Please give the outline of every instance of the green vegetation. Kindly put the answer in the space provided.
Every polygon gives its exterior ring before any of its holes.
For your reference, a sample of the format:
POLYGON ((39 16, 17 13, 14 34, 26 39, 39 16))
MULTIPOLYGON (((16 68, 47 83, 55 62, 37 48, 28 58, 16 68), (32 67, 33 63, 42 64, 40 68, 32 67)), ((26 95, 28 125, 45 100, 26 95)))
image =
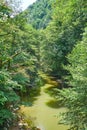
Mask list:
POLYGON ((69 83, 72 87, 73 85, 73 88, 65 89, 61 91, 60 92, 59 97, 61 97, 61 100, 68 109, 69 109, 67 113, 64 114, 64 121, 66 124, 70 124, 71 128, 71 129, 82 130, 86 130, 87 126, 86 124, 87 120, 86 115, 87 117, 87 110, 86 112, 87 102, 86 98, 87 96, 87 71, 86 73, 87 67, 86 68, 87 60, 87 44, 86 46, 87 42, 87 29, 86 27, 84 34, 83 32, 83 37, 82 41, 77 44, 73 50, 71 54, 68 55, 68 57, 69 65, 66 67, 67 71, 68 69, 71 75, 68 77, 69 83))
POLYGON ((20 96, 28 93, 31 87, 33 87, 33 90, 36 91, 35 89, 45 81, 41 82, 41 77, 39 72, 43 71, 42 72, 55 77, 56 80, 61 81, 61 88, 66 87, 65 84, 71 87, 58 90, 53 90, 56 94, 55 98, 60 100, 64 106, 68 108, 67 112, 62 115, 64 119, 61 123, 69 124, 72 130, 87 130, 87 118, 86 120, 87 112, 86 108, 87 106, 86 96, 87 88, 87 55, 87 5, 85 0, 54 0, 46 1, 48 0, 38 0, 26 10, 27 11, 22 12, 13 6, 12 5, 18 6, 17 3, 10 1, 7 3, 3 0, 1 0, 0 5, 0 128, 4 129, 4 126, 8 128, 14 118, 16 118, 15 111, 18 107, 20 102, 20 96))
POLYGON ((9 127, 9 126, 12 122, 13 118, 17 116, 14 115, 16 109, 18 109, 18 104, 20 103, 20 99, 18 95, 18 94, 22 96, 24 92, 25 94, 29 88, 30 87, 35 87, 38 82, 37 83, 38 75, 37 71, 38 69, 38 49, 37 47, 39 43, 38 40, 38 32, 29 25, 27 25, 26 20, 24 17, 24 14, 20 13, 20 14, 13 17, 12 9, 3 1, 0 4, 0 48, 0 128, 9 127), (11 18, 10 16, 11 14, 11 18))
POLYGON ((44 70, 50 70, 51 74, 52 74, 61 78, 68 73, 64 70, 63 65, 67 65, 68 62, 66 57, 72 50, 75 44, 82 39, 82 34, 86 25, 87 17, 86 19, 87 14, 86 11, 87 9, 85 5, 85 1, 81 2, 77 1, 70 1, 70 0, 66 2, 62 0, 60 3, 60 1, 56 1, 55 6, 54 12, 53 19, 50 23, 48 27, 44 30, 45 37, 43 45, 43 55, 42 59, 44 66, 44 70))
POLYGON ((48 23, 51 21, 52 17, 52 11, 53 13, 52 4, 53 4, 55 0, 48 0, 50 1, 46 0, 37 0, 33 5, 29 6, 28 10, 27 8, 28 14, 28 21, 31 25, 32 24, 33 27, 37 29, 41 29, 42 27, 42 29, 47 27, 48 23))

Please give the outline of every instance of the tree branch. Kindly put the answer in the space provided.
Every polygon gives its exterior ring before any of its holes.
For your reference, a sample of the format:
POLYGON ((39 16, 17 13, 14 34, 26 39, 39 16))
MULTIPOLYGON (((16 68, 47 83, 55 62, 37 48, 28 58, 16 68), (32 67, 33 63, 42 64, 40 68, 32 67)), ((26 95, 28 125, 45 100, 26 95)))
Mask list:
POLYGON ((15 57, 21 53, 21 51, 17 52, 6 60, 7 61, 2 62, 2 66, 8 62, 15 57))

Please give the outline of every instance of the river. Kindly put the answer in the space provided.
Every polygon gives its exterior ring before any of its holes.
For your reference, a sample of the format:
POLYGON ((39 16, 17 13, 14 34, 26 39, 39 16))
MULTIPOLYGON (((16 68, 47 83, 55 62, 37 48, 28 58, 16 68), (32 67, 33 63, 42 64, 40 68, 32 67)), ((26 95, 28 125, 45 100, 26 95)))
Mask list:
POLYGON ((34 119, 34 122, 36 126, 42 130, 67 130, 68 127, 64 125, 59 125, 58 122, 59 120, 58 115, 62 112, 66 111, 66 109, 62 107, 60 108, 52 107, 46 104, 49 104, 51 101, 51 104, 54 100, 54 98, 44 91, 48 88, 51 87, 53 87, 52 83, 48 83, 50 84, 46 84, 43 86, 41 88, 40 94, 34 102, 32 106, 26 107, 23 105, 21 107, 21 112, 24 113, 25 117, 26 115, 26 118, 30 116, 34 119))

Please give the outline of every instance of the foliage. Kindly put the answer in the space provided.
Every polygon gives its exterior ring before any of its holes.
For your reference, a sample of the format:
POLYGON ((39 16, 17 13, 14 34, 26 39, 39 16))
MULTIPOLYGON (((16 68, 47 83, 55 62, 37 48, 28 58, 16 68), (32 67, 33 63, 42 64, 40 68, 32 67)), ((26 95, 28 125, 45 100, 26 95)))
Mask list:
POLYGON ((11 75, 7 72, 3 70, 4 71, 0 71, 0 126, 5 125, 7 125, 4 123, 8 122, 8 124, 10 123, 12 118, 14 117, 14 112, 13 114, 15 107, 17 107, 17 103, 19 102, 19 98, 16 94, 13 89, 15 87, 19 87, 18 83, 13 81, 11 78, 11 75))
POLYGON ((27 10, 28 12, 28 21, 31 25, 32 24, 33 27, 37 29, 46 28, 48 24, 51 20, 53 18, 51 18, 53 10, 52 11, 51 3, 52 5, 55 0, 48 0, 50 1, 46 0, 37 0, 33 5, 29 6, 27 10))
POLYGON ((86 65, 87 60, 86 56, 87 50, 86 52, 87 29, 86 29, 84 34, 84 28, 86 27, 87 23, 87 9, 86 5, 85 0, 81 1, 75 0, 71 1, 57 0, 54 4, 53 8, 55 7, 54 11, 54 15, 52 16, 53 20, 51 22, 44 31, 39 31, 43 34, 40 35, 41 42, 40 43, 40 53, 41 57, 40 59, 41 69, 45 72, 49 72, 55 76, 57 75, 59 78, 63 77, 68 74, 69 76, 67 80, 69 81, 69 86, 72 86, 72 88, 65 89, 61 90, 57 90, 59 91, 58 95, 56 95, 56 99, 60 97, 60 101, 62 101, 64 105, 64 106, 68 108, 68 111, 62 115, 64 118, 63 123, 68 124, 70 125, 71 129, 81 130, 83 129, 87 129, 86 126, 87 121, 86 118, 87 114, 86 109, 87 105, 86 98, 86 88, 87 80, 86 76, 87 76, 86 72, 87 68, 86 65), (64 65, 68 65, 67 67, 63 68, 64 65), (68 58, 67 60, 67 56, 68 54, 68 58), (83 34, 83 39, 82 37, 83 34))
POLYGON ((60 78, 68 74, 69 75, 67 79, 69 81, 69 85, 73 87, 72 88, 60 90, 56 98, 61 97, 60 100, 63 101, 68 110, 64 115, 64 119, 68 125, 69 123, 72 129, 86 129, 86 118, 87 114, 86 109, 86 93, 87 75, 86 71, 87 69, 86 65, 87 60, 86 55, 87 50, 86 46, 87 36, 87 27, 86 29, 87 24, 87 9, 85 0, 71 0, 73 1, 67 0, 68 1, 62 0, 49 0, 51 1, 43 0, 38 0, 25 11, 22 14, 21 10, 17 9, 19 3, 15 2, 14 0, 6 2, 3 0, 1 0, 0 5, 0 64, 0 127, 6 126, 11 121, 14 116, 14 109, 18 104, 19 98, 16 92, 20 91, 21 93, 26 92, 30 89, 30 87, 34 86, 34 94, 36 94, 35 87, 40 84, 41 78, 38 72, 42 71, 46 73, 51 74, 60 78), (35 30, 34 28, 39 29, 41 30, 35 30), (63 68, 64 64, 67 67, 63 68), (84 28, 85 28, 85 32, 84 33, 84 28), (33 25, 29 25, 29 23, 33 25), (68 54, 68 59, 67 57, 68 54))
POLYGON ((12 10, 7 6, 11 6, 6 3, 2 1, 2 3, 0 3, 0 44, 0 126, 4 127, 9 124, 14 116, 14 110, 17 105, 18 107, 19 100, 19 96, 16 94, 20 91, 21 93, 24 92, 28 91, 29 87, 31 84, 36 86, 36 77, 38 77, 37 71, 38 61, 38 48, 37 50, 38 44, 38 34, 35 29, 33 29, 29 24, 28 26, 24 17, 23 19, 24 15, 21 13, 19 14, 14 17, 12 17, 12 10), (16 102, 17 104, 14 103, 16 102))
POLYGON ((84 28, 86 25, 87 17, 87 9, 85 5, 85 0, 79 2, 78 0, 72 0, 74 1, 67 0, 69 1, 60 0, 62 1, 58 0, 54 3, 53 7, 54 13, 52 17, 53 18, 51 22, 44 31, 45 37, 45 39, 43 39, 43 49, 44 65, 44 69, 45 69, 47 65, 49 71, 52 74, 56 75, 60 78, 67 74, 65 70, 63 69, 63 65, 66 65, 68 62, 66 57, 72 50, 74 46, 78 41, 82 39, 82 35, 80 35, 84 32, 84 28))
POLYGON ((64 120, 65 123, 69 124, 71 129, 74 130, 74 129, 78 130, 87 129, 87 109, 86 111, 87 105, 87 99, 86 101, 87 95, 87 71, 86 73, 87 68, 86 64, 87 64, 87 33, 87 28, 85 28, 85 32, 83 33, 83 37, 82 41, 77 44, 74 48, 72 52, 68 56, 69 65, 65 68, 70 71, 70 76, 68 77, 69 81, 69 84, 73 86, 72 88, 67 89, 63 89, 59 94, 60 99, 68 109, 68 111, 67 112, 63 114, 64 120))

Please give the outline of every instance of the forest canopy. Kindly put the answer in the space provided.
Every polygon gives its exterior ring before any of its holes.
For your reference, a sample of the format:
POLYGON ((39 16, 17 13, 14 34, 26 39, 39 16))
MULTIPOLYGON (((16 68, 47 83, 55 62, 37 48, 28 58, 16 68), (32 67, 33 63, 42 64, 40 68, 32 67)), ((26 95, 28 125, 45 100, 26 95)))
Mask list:
POLYGON ((86 102, 87 94, 87 72, 86 74, 87 66, 87 24, 87 4, 85 0, 48 0, 50 1, 44 0, 37 0, 34 4, 30 6, 23 12, 21 12, 21 9, 18 9, 20 2, 11 1, 7 2, 3 0, 1 0, 0 5, 0 128, 7 127, 9 130, 9 126, 16 117, 15 109, 20 106, 20 98, 22 94, 26 94, 30 89, 32 87, 36 88, 40 86, 40 82, 41 78, 39 74, 39 70, 46 74, 56 77, 56 79, 60 79, 64 84, 63 88, 57 90, 56 98, 59 98, 61 102, 63 102, 64 106, 68 108, 68 112, 64 113, 62 123, 69 124, 71 130, 87 130, 87 109, 86 111, 87 105, 87 100, 86 102), (68 86, 68 88, 65 87, 68 86))

